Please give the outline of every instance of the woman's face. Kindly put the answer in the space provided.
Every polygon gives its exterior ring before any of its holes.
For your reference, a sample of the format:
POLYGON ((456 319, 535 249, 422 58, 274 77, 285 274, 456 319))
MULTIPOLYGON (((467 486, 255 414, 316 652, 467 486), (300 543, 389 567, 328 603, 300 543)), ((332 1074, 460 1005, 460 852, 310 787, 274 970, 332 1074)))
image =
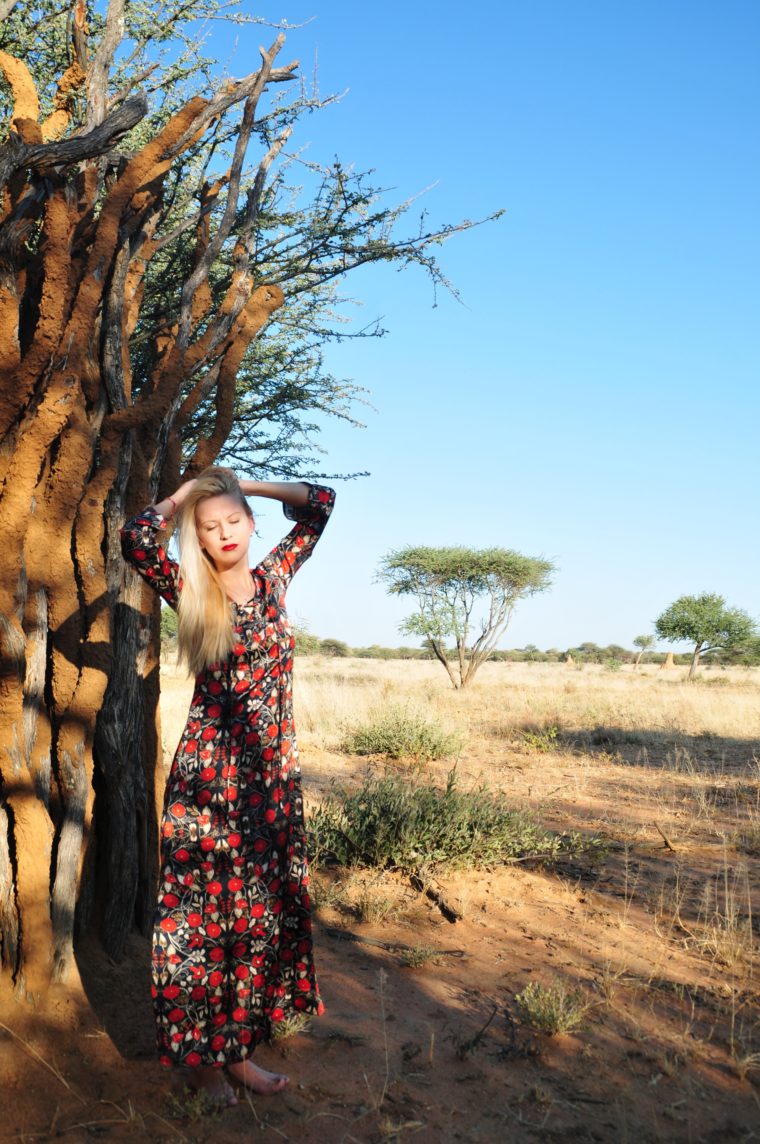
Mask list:
POLYGON ((247 514, 237 499, 225 494, 204 499, 197 504, 195 510, 196 533, 200 544, 219 571, 234 567, 239 562, 248 562, 248 547, 254 526, 253 518, 247 514))

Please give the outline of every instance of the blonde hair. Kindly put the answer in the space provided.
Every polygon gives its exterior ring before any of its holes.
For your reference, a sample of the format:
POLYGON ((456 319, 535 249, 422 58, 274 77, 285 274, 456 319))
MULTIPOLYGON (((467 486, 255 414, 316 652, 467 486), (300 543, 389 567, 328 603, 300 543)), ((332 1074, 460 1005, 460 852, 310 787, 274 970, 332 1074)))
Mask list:
POLYGON ((178 658, 196 675, 212 664, 225 660, 233 648, 233 634, 231 606, 213 563, 202 548, 197 535, 195 509, 200 502, 211 497, 228 495, 237 500, 248 516, 253 517, 252 511, 232 470, 212 465, 202 472, 182 506, 179 518, 180 577, 182 584, 178 609, 178 658))

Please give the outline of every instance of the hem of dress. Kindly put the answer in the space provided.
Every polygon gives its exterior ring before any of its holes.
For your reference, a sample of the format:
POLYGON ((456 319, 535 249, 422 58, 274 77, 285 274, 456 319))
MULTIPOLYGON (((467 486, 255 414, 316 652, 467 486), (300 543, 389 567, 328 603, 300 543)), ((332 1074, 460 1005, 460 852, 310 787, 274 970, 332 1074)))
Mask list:
MULTIPOLYGON (((259 1045, 267 1039, 265 1032, 255 1040, 250 1050, 243 1054, 237 1054, 222 1061, 215 1060, 209 1063, 203 1062, 197 1065, 189 1065, 185 1062, 173 1059, 165 1054, 159 1054, 159 1064, 165 1069, 191 1072, 200 1068, 225 1068, 238 1063, 242 1063, 246 1060, 252 1058, 259 1045)), ((316 1009, 312 1011, 293 1010, 295 1012, 311 1018, 315 1018, 324 1015, 324 1006, 320 1011, 316 1009)))

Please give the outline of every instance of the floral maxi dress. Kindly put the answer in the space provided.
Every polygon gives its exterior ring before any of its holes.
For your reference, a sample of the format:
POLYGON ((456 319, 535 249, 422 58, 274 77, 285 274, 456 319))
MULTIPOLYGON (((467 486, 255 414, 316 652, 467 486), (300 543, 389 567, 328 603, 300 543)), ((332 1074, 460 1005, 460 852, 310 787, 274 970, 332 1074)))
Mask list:
MULTIPOLYGON (((310 485, 308 506, 296 509, 284 505, 286 517, 297 522, 291 532, 252 572, 255 593, 245 605, 234 604, 234 645, 229 659, 210 666, 197 677, 187 722, 167 780, 161 836, 161 869, 152 958, 153 986, 159 1055, 162 1064, 194 1067, 229 1064, 246 1059, 274 1024, 293 1012, 316 1015, 323 1011, 314 970, 301 785, 292 714, 292 670, 294 641, 285 610, 285 592, 292 576, 311 553, 328 520, 334 501, 333 490, 310 485)), ((167 522, 151 507, 125 525, 121 536, 125 558, 176 609, 180 589, 177 564, 168 558, 157 534, 167 522)))

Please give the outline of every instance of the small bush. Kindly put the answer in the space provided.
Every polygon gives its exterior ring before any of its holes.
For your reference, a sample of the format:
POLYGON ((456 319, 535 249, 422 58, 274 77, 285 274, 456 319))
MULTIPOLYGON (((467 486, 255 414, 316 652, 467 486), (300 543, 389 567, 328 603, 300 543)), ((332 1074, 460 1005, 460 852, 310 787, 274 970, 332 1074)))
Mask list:
POLYGON ((407 757, 422 761, 448 757, 458 752, 462 746, 460 737, 406 707, 393 705, 370 712, 370 722, 352 728, 346 735, 341 745, 342 750, 348 753, 364 756, 376 755, 391 759, 407 757))
POLYGON ((388 772, 380 776, 370 774, 356 792, 338 791, 310 816, 311 848, 317 862, 329 858, 345 866, 357 861, 375 867, 395 866, 408 870, 430 869, 436 866, 466 866, 503 863, 512 859, 533 856, 551 860, 570 852, 576 854, 595 846, 599 840, 553 834, 544 830, 529 814, 510 808, 502 795, 493 793, 485 786, 462 791, 457 787, 453 770, 444 789, 422 779, 388 772))
POLYGON ((385 921, 393 911, 395 906, 394 901, 365 886, 358 898, 355 905, 357 916, 361 922, 369 924, 385 921))
POLYGON ((525 748, 532 752, 539 753, 546 753, 559 749, 559 729, 555 724, 544 728, 526 728, 519 732, 520 739, 525 748))
POLYGON ((270 1028, 270 1042, 277 1042, 285 1039, 290 1036, 306 1032, 310 1026, 312 1018, 309 1014, 294 1012, 288 1012, 281 1021, 273 1022, 270 1028))
POLYGON ((405 967, 415 969, 420 968, 429 963, 440 964, 440 959, 435 948, 418 945, 408 949, 403 952, 401 960, 401 964, 405 967))
POLYGON ((552 1035, 568 1032, 582 1024, 588 1008, 580 989, 571 990, 558 978, 551 986, 544 986, 534 981, 515 997, 521 1016, 525 1023, 542 1032, 552 1035))

